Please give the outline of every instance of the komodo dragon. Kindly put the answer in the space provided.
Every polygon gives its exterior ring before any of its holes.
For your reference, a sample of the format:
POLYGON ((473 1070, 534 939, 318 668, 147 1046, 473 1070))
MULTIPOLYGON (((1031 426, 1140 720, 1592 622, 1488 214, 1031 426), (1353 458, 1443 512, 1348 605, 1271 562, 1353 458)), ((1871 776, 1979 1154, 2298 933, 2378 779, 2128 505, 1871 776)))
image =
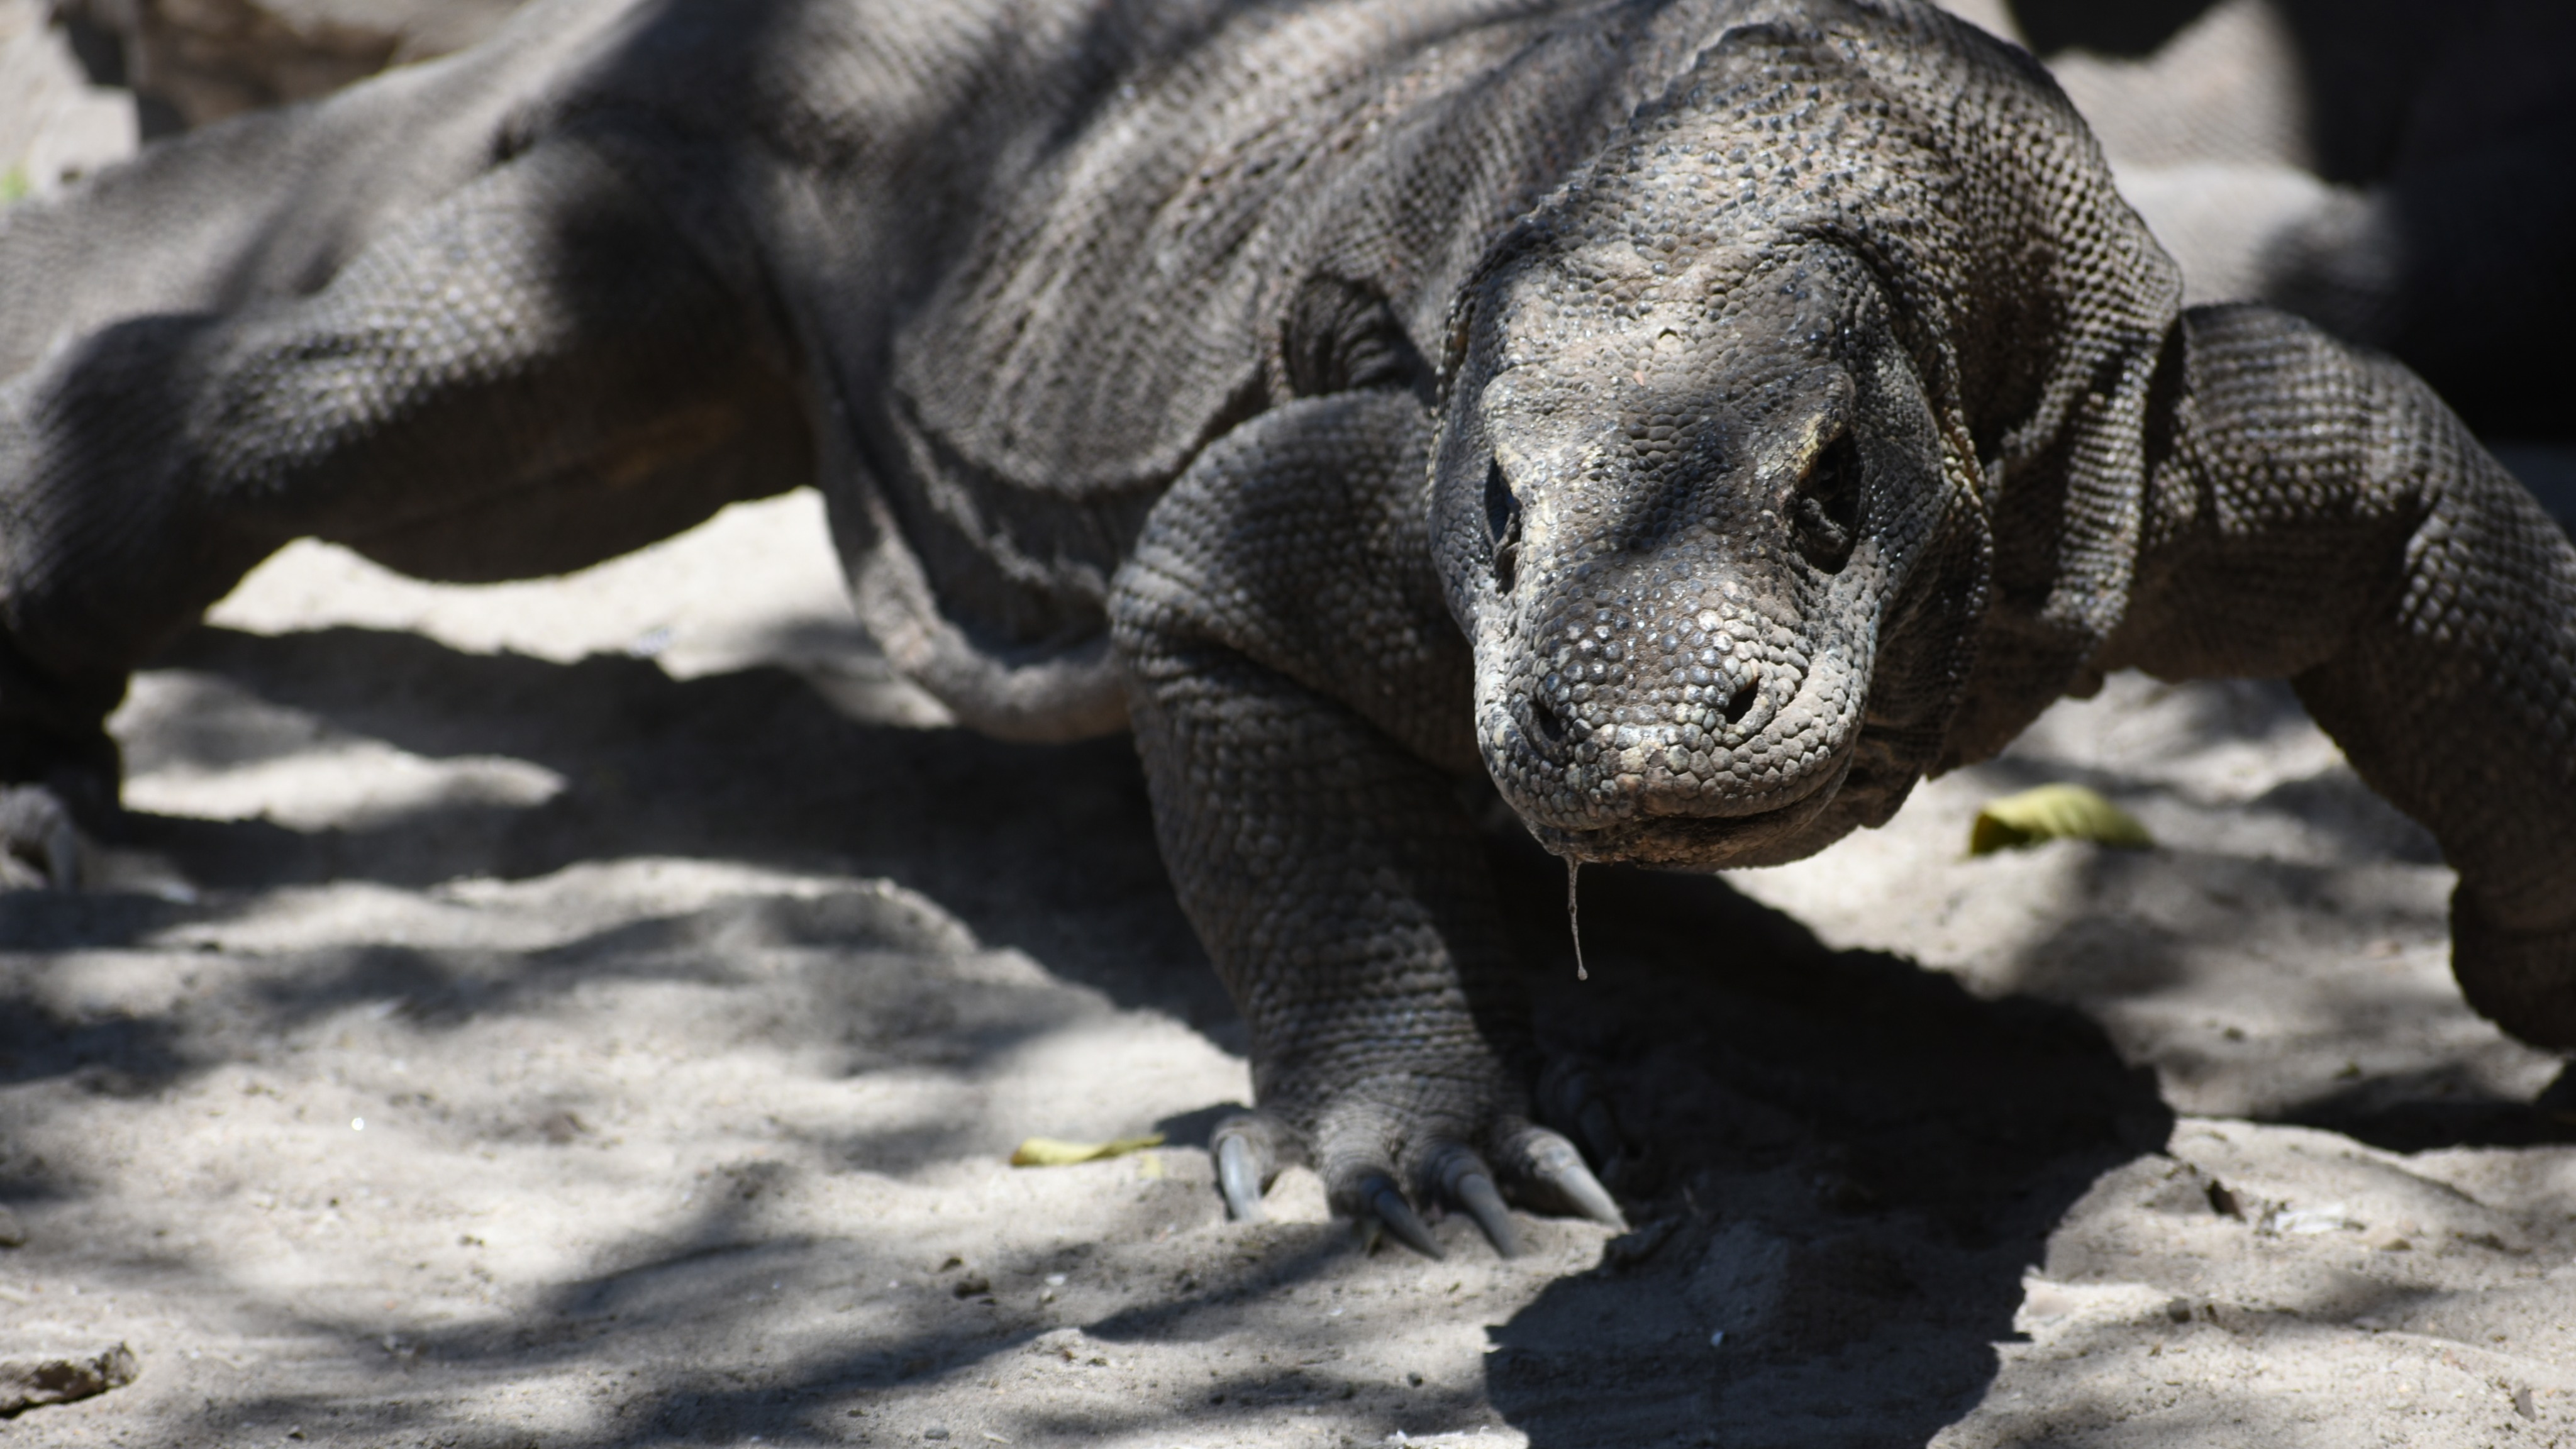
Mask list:
POLYGON ((1538 1062, 1460 778, 1482 769, 1545 846, 1571 859, 1705 869, 1793 859, 1892 815, 1917 777, 1994 754, 2046 705, 2114 670, 2287 677, 2370 783, 2433 830, 2456 870, 2455 970, 2473 1005, 2534 1044, 2576 1046, 2576 551, 2412 374, 2265 309, 2180 309, 2176 271, 2117 195, 2084 128, 2034 61, 1917 0, 952 0, 544 0, 480 49, 298 109, 207 129, 0 226, 0 765, 20 855, 61 876, 66 820, 111 826, 118 761, 100 723, 135 667, 286 540, 318 534, 414 575, 474 581, 566 570, 670 534, 730 501, 818 482, 862 613, 894 661, 978 729, 1035 740, 1134 728, 1177 892, 1249 1023, 1259 1108, 1216 1134, 1222 1190, 1246 1214, 1280 1162, 1311 1161, 1337 1210, 1431 1252, 1416 1205, 1458 1204, 1510 1250, 1503 1199, 1618 1218, 1571 1144, 1533 1119, 1600 1125, 1573 1076, 1533 1089, 1538 1062))

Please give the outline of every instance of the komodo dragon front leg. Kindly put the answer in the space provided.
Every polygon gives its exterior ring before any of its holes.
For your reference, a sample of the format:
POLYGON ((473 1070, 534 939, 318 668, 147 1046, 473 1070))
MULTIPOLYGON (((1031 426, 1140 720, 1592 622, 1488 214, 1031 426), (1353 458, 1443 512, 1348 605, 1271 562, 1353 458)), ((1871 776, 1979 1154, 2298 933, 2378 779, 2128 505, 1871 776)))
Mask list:
POLYGON ((539 575, 584 565, 681 530, 733 500, 801 482, 806 435, 781 375, 755 339, 756 316, 601 149, 577 133, 550 140, 452 191, 366 248, 317 293, 224 311, 155 314, 113 324, 59 350, 0 390, 0 778, 0 829, 14 875, 67 876, 66 808, 95 829, 115 808, 118 754, 101 726, 131 671, 276 548, 306 534, 335 539, 416 576, 471 581, 539 575))
POLYGON ((2186 313, 2184 387, 2175 409, 2173 450, 2148 480, 2145 532, 2127 618, 2101 655, 2104 668, 2138 667, 2163 677, 2284 676, 2369 785, 2431 829, 2459 878, 2452 905, 2453 969, 2471 1005, 2526 1042, 2576 1053, 2576 547, 2419 378, 2391 361, 2358 351, 2295 319, 2260 308, 2229 306, 2186 313))
POLYGON ((1237 1217, 1256 1216, 1261 1191, 1284 1160, 1312 1163, 1337 1210, 1437 1256, 1438 1249, 1408 1200, 1464 1206, 1505 1254, 1516 1237, 1495 1185, 1617 1225, 1619 1212, 1567 1140, 1529 1120, 1530 1030, 1478 839, 1451 781, 1480 767, 1470 728, 1469 650, 1445 609, 1424 532, 1429 419, 1409 393, 1362 392, 1296 402, 1245 425, 1206 452, 1160 502, 1116 586, 1112 611, 1165 858, 1182 899, 1250 1027, 1260 1113, 1227 1122, 1216 1135, 1221 1184, 1237 1217))

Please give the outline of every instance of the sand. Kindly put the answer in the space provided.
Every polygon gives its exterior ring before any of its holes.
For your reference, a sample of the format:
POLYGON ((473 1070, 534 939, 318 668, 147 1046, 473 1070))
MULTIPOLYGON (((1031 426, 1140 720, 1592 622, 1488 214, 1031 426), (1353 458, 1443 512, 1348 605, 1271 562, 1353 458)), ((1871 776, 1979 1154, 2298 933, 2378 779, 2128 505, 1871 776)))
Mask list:
POLYGON ((274 559, 138 684, 118 717, 142 827, 86 895, 0 897, 0 1188, 25 1244, 0 1251, 0 1358, 134 1351, 132 1384, 7 1421, 10 1440, 42 1445, 868 1443, 1342 1444, 1455 1436, 1490 1444, 2559 1443, 2576 1410, 2576 1160, 2519 1106, 2556 1068, 2467 1012, 2443 963, 2444 872, 2421 833, 2368 794, 2277 686, 2113 683, 2098 700, 2063 705, 2004 760, 1926 786, 1894 824, 1799 866, 1720 879, 1586 873, 1587 984, 1575 982, 1550 861, 1498 830, 1493 847, 1533 960, 1549 1045, 1600 1070, 1635 1149, 1615 1172, 1638 1232, 1533 1218, 1527 1257, 1501 1263, 1455 1218, 1445 1261, 1360 1249, 1292 1172, 1266 1225, 1224 1223, 1203 1146, 1208 1125, 1249 1092, 1241 1032, 1162 880, 1138 771, 1123 740, 1043 749, 982 741, 885 673, 843 605, 812 493, 736 508, 688 537, 567 580, 473 589, 414 584, 318 543, 274 559), (2072 844, 1966 859, 1966 822, 1983 799, 2043 779, 2095 785, 2159 836, 2153 853, 2072 844), (1102 1139, 1160 1129, 1170 1146, 1075 1168, 1006 1166, 1022 1136, 1102 1139))

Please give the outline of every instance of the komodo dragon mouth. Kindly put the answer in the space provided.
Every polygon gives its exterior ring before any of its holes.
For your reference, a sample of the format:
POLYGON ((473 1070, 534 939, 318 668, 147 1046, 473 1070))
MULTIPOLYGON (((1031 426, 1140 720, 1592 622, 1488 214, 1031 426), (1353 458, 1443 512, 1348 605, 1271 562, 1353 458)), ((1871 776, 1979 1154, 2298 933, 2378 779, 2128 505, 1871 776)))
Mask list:
MULTIPOLYGON (((1846 751, 1798 800, 1751 814, 1730 816, 1657 814, 1604 826, 1563 828, 1522 815, 1525 823, 1543 848, 1570 861, 1707 870, 1799 860, 1817 848, 1809 843, 1829 814, 1853 757, 1846 751)), ((1647 795, 1643 803, 1648 812, 1670 807, 1666 796, 1647 795)))

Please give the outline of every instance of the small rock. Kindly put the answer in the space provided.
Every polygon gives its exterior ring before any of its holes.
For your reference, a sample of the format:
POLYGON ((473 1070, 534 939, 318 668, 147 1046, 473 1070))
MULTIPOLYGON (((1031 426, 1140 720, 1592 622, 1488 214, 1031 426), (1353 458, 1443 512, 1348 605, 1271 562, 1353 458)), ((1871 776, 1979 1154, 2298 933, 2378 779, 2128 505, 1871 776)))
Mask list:
POLYGON ((944 1441, 950 1438, 950 1431, 944 1427, 933 1426, 925 1430, 923 1436, 926 1440, 939 1441, 944 1441))
POLYGON ((132 1349, 122 1342, 92 1357, 30 1356, 0 1359, 0 1417, 9 1417, 33 1407, 71 1402, 95 1396, 132 1383, 140 1369, 132 1349))
POLYGON ((1670 1240, 1681 1221, 1677 1216, 1648 1222, 1623 1235, 1613 1238, 1604 1246, 1603 1255, 1606 1265, 1618 1268, 1633 1266, 1650 1258, 1670 1240))
POLYGON ((968 1298, 986 1295, 991 1292, 991 1286, 988 1278, 981 1274, 969 1273, 958 1280, 953 1286, 953 1293, 960 1298, 968 1298))
POLYGON ((0 1205, 0 1248, 11 1248, 23 1246, 27 1240, 24 1227, 13 1211, 4 1205, 0 1205))

